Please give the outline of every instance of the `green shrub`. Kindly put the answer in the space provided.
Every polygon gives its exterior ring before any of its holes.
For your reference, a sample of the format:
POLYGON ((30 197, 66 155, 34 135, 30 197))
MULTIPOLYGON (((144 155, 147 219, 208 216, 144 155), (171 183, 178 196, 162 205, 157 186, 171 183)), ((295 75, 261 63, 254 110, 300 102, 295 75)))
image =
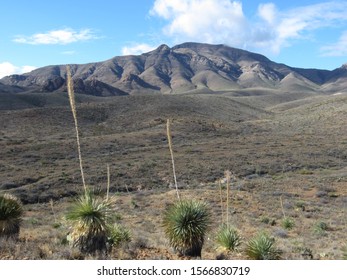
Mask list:
POLYGON ((0 195, 0 237, 4 237, 9 238, 9 237, 16 238, 18 237, 22 220, 23 212, 23 208, 21 203, 19 199, 12 195, 8 194, 0 195))
POLYGON ((284 217, 286 218, 283 218, 282 222, 282 226, 284 229, 288 229, 289 230, 293 228, 295 224, 294 220, 288 217, 284 217))
POLYGON ((325 222, 321 221, 317 222, 314 226, 314 230, 313 228, 315 234, 323 236, 327 235, 326 234, 327 229, 328 231, 328 226, 325 222))
POLYGON ((276 260, 280 259, 282 252, 282 251, 276 248, 275 245, 275 239, 271 237, 264 233, 262 233, 248 241, 246 249, 246 253, 247 255, 250 259, 259 260, 276 260))
POLYGON ((69 236, 73 245, 81 250, 81 252, 88 253, 94 253, 97 251, 106 251, 109 232, 109 226, 108 222, 111 222, 111 212, 112 208, 110 202, 106 200, 102 200, 95 197, 92 192, 87 191, 85 194, 81 195, 67 214, 66 217, 71 224, 71 231, 69 236))
POLYGON ((172 247, 184 256, 201 257, 201 252, 205 237, 205 234, 208 228, 210 220, 210 215, 206 204, 195 200, 183 200, 177 202, 166 210, 164 214, 163 223, 165 233, 172 247))
POLYGON ((111 246, 116 247, 121 246, 119 245, 123 244, 127 243, 131 241, 131 234, 129 230, 122 226, 118 224, 116 224, 111 227, 110 226, 109 236, 109 240, 108 240, 111 246))
POLYGON ((233 251, 237 249, 237 247, 239 247, 241 243, 241 238, 237 230, 230 226, 223 224, 220 228, 217 234, 217 239, 216 237, 217 244, 218 244, 225 249, 229 251, 233 251))

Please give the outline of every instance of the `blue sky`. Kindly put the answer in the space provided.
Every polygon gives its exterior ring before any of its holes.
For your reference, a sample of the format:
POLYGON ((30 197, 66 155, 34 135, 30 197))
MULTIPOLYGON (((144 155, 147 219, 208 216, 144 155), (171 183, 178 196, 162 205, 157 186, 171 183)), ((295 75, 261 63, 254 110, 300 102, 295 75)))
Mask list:
POLYGON ((86 63, 106 60, 119 55, 138 54, 152 50, 161 44, 172 46, 188 41, 217 44, 223 44, 263 54, 275 61, 292 66, 305 68, 334 69, 347 62, 347 0, 317 1, 311 0, 267 1, 197 0, 73 0, 48 1, 36 0, 22 0, 10 1, 0 0, 1 6, 0 29, 0 77, 11 74, 27 72, 37 67, 58 64, 86 63))

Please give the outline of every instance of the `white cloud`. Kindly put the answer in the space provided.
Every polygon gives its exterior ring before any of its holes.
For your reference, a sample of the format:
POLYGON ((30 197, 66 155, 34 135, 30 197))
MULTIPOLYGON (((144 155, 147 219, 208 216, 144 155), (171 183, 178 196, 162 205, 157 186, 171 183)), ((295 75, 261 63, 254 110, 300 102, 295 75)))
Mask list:
POLYGON ((264 4, 260 4, 258 8, 258 15, 267 22, 267 23, 272 24, 274 23, 276 18, 277 12, 276 6, 272 3, 268 3, 264 4))
POLYGON ((277 17, 273 25, 269 26, 276 32, 276 36, 272 42, 274 45, 273 49, 277 51, 282 47, 290 43, 291 39, 306 39, 312 31, 322 28, 333 27, 347 21, 347 3, 331 2, 326 2, 318 4, 300 7, 288 11, 278 12, 277 17))
POLYGON ((347 56, 347 31, 346 31, 340 36, 339 40, 336 43, 327 45, 322 47, 321 50, 321 55, 324 56, 332 56, 330 57, 337 56, 347 56))
POLYGON ((0 78, 10 75, 15 74, 21 74, 29 72, 37 68, 38 67, 30 66, 16 66, 9 62, 4 62, 0 63, 0 78))
POLYGON ((136 55, 148 52, 155 49, 156 47, 143 43, 139 43, 141 44, 136 44, 132 46, 126 46, 122 48, 122 55, 136 55))
POLYGON ((212 43, 224 41, 227 38, 235 44, 240 45, 245 39, 245 31, 248 27, 247 21, 243 13, 241 2, 225 0, 185 0, 181 1, 169 0, 156 0, 150 14, 154 16, 162 17, 170 22, 165 26, 164 31, 165 34, 179 39, 180 41, 185 40, 193 40, 203 42, 212 43))
POLYGON ((262 48, 270 50, 274 53, 280 52, 282 48, 290 45, 296 40, 306 39, 313 35, 313 31, 322 28, 333 28, 347 22, 347 2, 343 1, 332 1, 311 5, 298 7, 294 9, 280 11, 272 2, 258 5, 257 17, 253 17, 247 18, 243 11, 242 5, 242 1, 222 0, 156 0, 150 12, 150 16, 155 16, 165 19, 167 23, 163 30, 164 34, 172 38, 177 42, 188 41, 192 41, 212 43, 224 43, 235 47, 252 48, 262 48))
POLYGON ((64 29, 56 30, 52 30, 45 33, 37 33, 30 36, 25 36, 19 35, 12 41, 19 43, 35 45, 50 45, 57 44, 64 45, 80 41, 85 41, 98 38, 91 29, 83 29, 79 31, 76 31, 70 28, 66 28, 64 29))

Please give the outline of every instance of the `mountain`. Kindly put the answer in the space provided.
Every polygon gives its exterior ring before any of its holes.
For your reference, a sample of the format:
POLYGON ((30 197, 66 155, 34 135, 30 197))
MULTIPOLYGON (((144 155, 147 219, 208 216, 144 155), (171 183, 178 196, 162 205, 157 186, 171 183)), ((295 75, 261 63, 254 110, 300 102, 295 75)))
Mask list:
MULTIPOLYGON (((139 55, 120 56, 101 62, 76 65, 71 65, 76 93, 81 93, 100 96, 112 96, 151 93, 168 93, 234 91, 249 89, 279 90, 283 92, 301 91, 334 93, 344 91, 347 85, 347 64, 333 71, 314 69, 307 69, 295 68, 274 62, 262 55, 222 45, 215 45, 195 43, 185 43, 170 48, 164 44, 150 52, 139 55)), ((0 92, 16 92, 20 91, 43 92, 66 91, 66 65, 42 67, 26 74, 7 76, 0 80, 0 92)))

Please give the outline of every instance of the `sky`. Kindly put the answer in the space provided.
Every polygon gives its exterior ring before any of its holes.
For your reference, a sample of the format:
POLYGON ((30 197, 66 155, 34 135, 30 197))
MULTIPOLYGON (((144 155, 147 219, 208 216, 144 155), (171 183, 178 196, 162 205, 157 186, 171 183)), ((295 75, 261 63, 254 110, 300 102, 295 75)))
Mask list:
POLYGON ((63 0, 56 1, 29 0, 18 0, 14 1, 0 0, 1 13, 0 22, 0 78, 7 75, 25 73, 39 67, 50 65, 98 62, 122 55, 139 54, 150 51, 162 44, 172 47, 183 42, 195 42, 226 45, 262 54, 274 61, 296 67, 334 70, 347 62, 347 0, 316 1, 312 0, 270 1, 246 0, 242 1, 222 0, 63 0))

